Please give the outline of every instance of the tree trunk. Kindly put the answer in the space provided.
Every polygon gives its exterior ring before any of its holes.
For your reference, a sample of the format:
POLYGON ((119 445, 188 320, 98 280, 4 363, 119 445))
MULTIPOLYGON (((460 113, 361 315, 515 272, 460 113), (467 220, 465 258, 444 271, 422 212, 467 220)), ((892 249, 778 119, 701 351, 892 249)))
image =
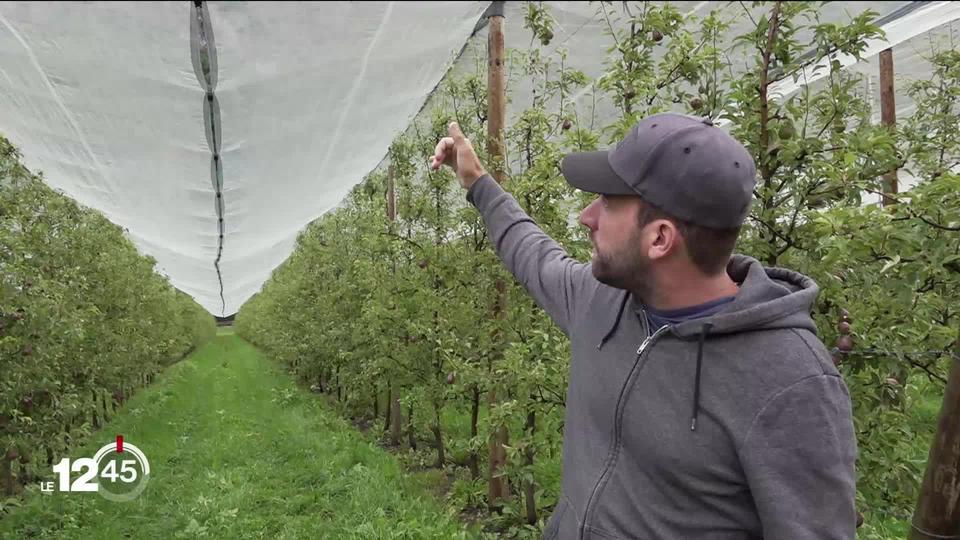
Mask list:
MULTIPOLYGON (((530 445, 526 448, 525 455, 525 463, 530 468, 532 476, 532 468, 534 461, 534 453, 533 443, 535 432, 535 412, 531 406, 529 407, 525 427, 530 439, 530 445)), ((524 485, 524 494, 526 506, 526 513, 527 523, 532 525, 537 523, 537 517, 535 495, 535 486, 532 480, 524 485)))
POLYGON ((397 390, 393 390, 392 395, 392 399, 390 407, 390 412, 391 420, 389 421, 390 425, 390 442, 395 446, 399 446, 401 441, 402 418, 401 407, 397 390))
POLYGON ((442 406, 440 402, 435 402, 435 421, 432 429, 434 434, 437 453, 437 457, 436 468, 442 468, 445 462, 444 443, 442 435, 441 420, 441 416, 442 406))
MULTIPOLYGON (((490 437, 489 452, 488 499, 491 509, 499 509, 502 505, 502 500, 509 497, 509 487, 507 478, 503 470, 506 463, 506 451, 504 447, 509 441, 506 426, 499 426, 490 437)), ((491 410, 496 401, 496 391, 492 388, 488 394, 489 404, 491 410)))
MULTIPOLYGON (((770 118, 768 88, 770 83, 769 76, 770 65, 778 36, 780 11, 782 2, 776 2, 773 7, 769 18, 766 43, 762 52, 762 63, 760 75, 759 100, 759 154, 757 164, 763 187, 768 190, 773 188, 774 165, 769 151, 770 147, 770 133, 769 124, 770 118)), ((769 245, 770 253, 763 259, 767 266, 776 266, 778 257, 777 253, 778 249, 777 236, 771 231, 761 229, 761 239, 769 245)), ((768 191, 763 198, 761 209, 761 218, 772 227, 776 227, 776 222, 773 218, 774 194, 768 191)))
POLYGON ((5 496, 9 497, 14 495, 14 480, 12 472, 12 461, 7 459, 5 455, 0 457, 3 463, 3 468, 4 492, 5 496))
POLYGON ((408 439, 410 448, 415 451, 417 449, 416 440, 416 436, 414 426, 413 405, 411 404, 408 408, 408 439))
POLYGON ((916 525, 909 535, 909 540, 925 540, 929 538, 950 538, 960 532, 960 463, 960 355, 954 355, 938 421, 938 427, 929 451, 929 457, 919 498, 912 522, 916 525), (921 530, 930 534, 922 534, 921 530))
MULTIPOLYGON (((478 386, 474 385, 473 390, 471 417, 471 438, 474 439, 478 436, 478 419, 480 404, 480 391, 478 386)), ((471 449, 468 463, 471 474, 471 479, 475 480, 480 477, 479 468, 479 457, 476 450, 471 449)))
POLYGON ((392 388, 390 380, 388 378, 387 387, 387 401, 385 413, 384 424, 384 431, 387 432, 391 429, 392 407, 392 388))
POLYGON ((375 422, 379 417, 379 387, 375 383, 373 394, 373 418, 375 422))
POLYGON ((342 400, 342 395, 339 374, 340 368, 339 365, 336 369, 336 381, 335 381, 337 396, 337 400, 338 402, 342 400))

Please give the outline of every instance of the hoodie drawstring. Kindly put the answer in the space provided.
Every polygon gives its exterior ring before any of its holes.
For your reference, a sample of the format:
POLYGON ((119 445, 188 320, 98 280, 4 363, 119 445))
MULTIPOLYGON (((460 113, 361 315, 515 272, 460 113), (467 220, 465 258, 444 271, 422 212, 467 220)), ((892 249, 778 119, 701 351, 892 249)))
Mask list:
MULTIPOLYGON (((695 431, 699 410, 703 347, 706 338, 712 328, 713 323, 703 323, 702 330, 699 335, 694 392, 693 406, 691 422, 691 431, 695 431)), ((615 332, 618 327, 622 317, 629 295, 628 293, 624 293, 613 325, 603 337, 597 347, 598 351, 615 332)))
POLYGON ((691 427, 691 431, 695 431, 699 409, 700 389, 703 347, 706 337, 712 327, 712 323, 704 323, 702 331, 699 336, 699 341, 698 345, 696 369, 694 395, 691 427))
POLYGON ((604 336, 601 340, 599 344, 596 346, 599 351, 605 343, 613 334, 617 328, 622 317, 623 312, 629 296, 628 292, 624 292, 617 315, 617 316, 613 325, 604 336))

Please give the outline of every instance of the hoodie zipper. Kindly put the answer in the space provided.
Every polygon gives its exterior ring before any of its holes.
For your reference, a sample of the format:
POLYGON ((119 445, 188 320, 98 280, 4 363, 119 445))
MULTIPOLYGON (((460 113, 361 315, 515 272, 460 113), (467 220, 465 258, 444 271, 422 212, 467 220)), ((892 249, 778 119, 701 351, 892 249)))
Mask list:
POLYGON ((641 359, 644 359, 644 353, 654 340, 667 330, 669 326, 662 326, 651 335, 647 336, 639 346, 635 362, 622 387, 618 399, 614 419, 614 427, 615 433, 613 446, 608 454, 607 463, 594 487, 585 507, 584 518, 580 528, 579 538, 583 540, 586 527, 590 519, 591 506, 595 501, 601 486, 616 461, 622 428, 622 424, 619 420, 622 414, 627 388, 636 373, 643 369, 646 362, 641 363, 641 359))

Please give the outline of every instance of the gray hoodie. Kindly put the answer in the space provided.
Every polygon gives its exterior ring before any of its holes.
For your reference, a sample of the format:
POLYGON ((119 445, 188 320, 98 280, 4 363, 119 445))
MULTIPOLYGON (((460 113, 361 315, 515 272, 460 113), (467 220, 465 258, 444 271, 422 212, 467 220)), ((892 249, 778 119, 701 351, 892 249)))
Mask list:
POLYGON ((561 496, 544 531, 544 538, 737 539, 843 539, 855 537, 855 470, 856 444, 849 393, 816 333, 810 312, 819 288, 810 278, 789 270, 765 267, 750 257, 734 255, 727 272, 741 287, 735 300, 713 315, 658 329, 647 329, 642 305, 629 292, 602 284, 593 277, 590 265, 577 262, 539 228, 508 193, 488 176, 483 176, 467 192, 467 197, 480 211, 497 254, 511 272, 570 339, 572 354, 566 399, 561 496))

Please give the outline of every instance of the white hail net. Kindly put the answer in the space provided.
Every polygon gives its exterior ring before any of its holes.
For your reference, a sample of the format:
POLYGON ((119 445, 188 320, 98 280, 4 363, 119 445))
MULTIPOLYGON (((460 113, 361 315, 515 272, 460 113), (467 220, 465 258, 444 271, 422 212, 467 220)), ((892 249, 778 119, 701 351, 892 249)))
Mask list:
MULTIPOLYGON (((199 34, 194 2, 0 2, 0 131, 22 151, 27 167, 42 172, 47 183, 126 229, 140 251, 157 259, 157 270, 215 315, 234 314, 292 251, 297 235, 308 223, 336 206, 353 186, 381 163, 391 141, 408 127, 452 64, 456 73, 473 68, 487 32, 475 32, 490 2, 209 2, 202 6, 203 38, 199 34), (205 48, 211 55, 210 98, 194 66, 196 56, 205 48)), ((923 58, 938 39, 952 36, 952 22, 960 16, 960 2, 832 2, 823 9, 823 20, 842 20, 869 7, 884 17, 912 3, 917 8, 885 26, 888 41, 871 44, 870 56, 892 45, 898 79, 923 79, 931 69, 923 58)), ((546 2, 558 24, 550 50, 567 49, 567 65, 594 77, 601 75, 609 39, 595 2, 546 2)), ((526 49, 532 34, 523 28, 524 2, 506 2, 505 31, 508 48, 526 49)), ((530 81, 511 77, 509 117, 530 104, 530 81)), ((682 12, 703 15, 730 2, 673 2, 682 12)), ((864 74, 866 88, 876 87, 876 57, 850 67, 864 74)), ((898 91, 898 117, 912 113, 911 102, 898 91)), ((609 120, 615 109, 601 102, 597 114, 609 120)), ((730 35, 744 31, 750 19, 743 18, 730 35)), ((795 88, 791 79, 777 88, 786 93, 795 88)), ((585 108, 585 92, 575 96, 585 108)))

